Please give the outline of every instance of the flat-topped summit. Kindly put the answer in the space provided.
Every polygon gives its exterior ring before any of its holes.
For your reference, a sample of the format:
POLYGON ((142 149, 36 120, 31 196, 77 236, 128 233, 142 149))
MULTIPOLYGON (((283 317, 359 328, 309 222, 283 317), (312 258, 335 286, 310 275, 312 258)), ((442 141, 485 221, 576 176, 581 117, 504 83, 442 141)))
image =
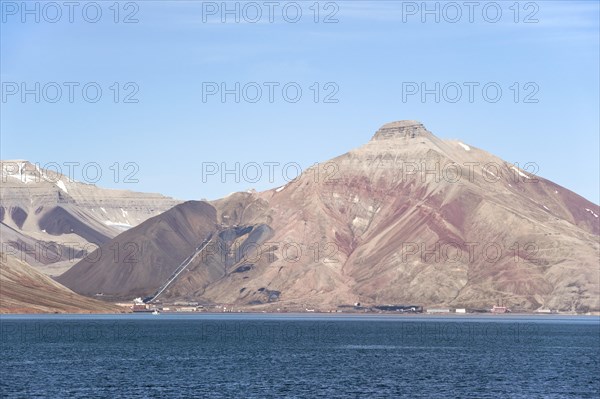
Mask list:
POLYGON ((424 125, 420 122, 415 120, 399 120, 401 121, 396 121, 384 124, 380 129, 393 128, 409 127, 416 126, 422 126, 424 125))
POLYGON ((403 138, 413 138, 424 135, 432 135, 424 126, 421 122, 410 120, 403 120, 387 123, 380 127, 371 140, 385 140, 403 138))

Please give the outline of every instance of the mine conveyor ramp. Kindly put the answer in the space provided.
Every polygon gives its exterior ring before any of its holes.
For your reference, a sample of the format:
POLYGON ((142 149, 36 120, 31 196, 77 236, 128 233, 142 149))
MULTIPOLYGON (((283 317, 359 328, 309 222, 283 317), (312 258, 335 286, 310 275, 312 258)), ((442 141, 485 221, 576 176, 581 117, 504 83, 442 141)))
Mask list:
POLYGON ((208 237, 198 246, 196 248, 193 254, 187 257, 177 268, 162 286, 156 291, 154 295, 144 298, 144 303, 148 303, 156 300, 168 287, 189 265, 206 247, 212 239, 214 234, 210 233, 208 237))

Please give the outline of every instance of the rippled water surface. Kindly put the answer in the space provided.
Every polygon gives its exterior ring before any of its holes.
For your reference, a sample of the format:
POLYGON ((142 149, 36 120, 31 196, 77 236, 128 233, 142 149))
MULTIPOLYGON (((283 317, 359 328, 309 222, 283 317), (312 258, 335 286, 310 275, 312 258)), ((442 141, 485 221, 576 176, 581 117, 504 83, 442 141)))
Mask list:
POLYGON ((466 398, 536 397, 553 398, 570 397, 597 398, 600 390, 600 329, 597 317, 389 317, 377 316, 345 317, 253 315, 162 315, 85 316, 1 316, 2 354, 0 358, 0 397, 159 398, 219 397, 246 398, 273 397, 333 398, 342 397, 389 398, 445 397, 466 398))

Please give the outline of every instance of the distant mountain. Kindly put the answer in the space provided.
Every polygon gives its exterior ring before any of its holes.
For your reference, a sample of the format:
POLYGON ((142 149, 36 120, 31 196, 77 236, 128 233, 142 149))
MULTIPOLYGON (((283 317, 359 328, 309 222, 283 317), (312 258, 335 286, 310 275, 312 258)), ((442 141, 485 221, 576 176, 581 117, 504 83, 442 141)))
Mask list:
POLYGON ((161 301, 192 300, 210 304, 295 309, 331 309, 358 302, 364 305, 403 304, 488 308, 502 300, 505 305, 520 309, 600 310, 599 267, 599 207, 567 189, 506 162, 482 150, 460 142, 440 140, 417 121, 401 121, 383 125, 366 145, 310 169, 288 185, 260 193, 237 193, 213 202, 185 202, 124 232, 102 246, 95 261, 82 260, 57 280, 80 294, 91 295, 101 291, 107 298, 130 299, 136 296, 151 296, 161 289, 161 301), (140 249, 138 259, 115 259, 109 248, 128 244, 140 249), (202 242, 208 242, 207 247, 199 252, 202 242))
POLYGON ((0 231, 2 251, 12 254, 27 263, 50 275, 57 275, 62 273, 95 248, 91 243, 98 245, 105 244, 120 233, 176 205, 179 201, 157 194, 140 193, 124 190, 103 189, 91 184, 74 181, 63 175, 54 171, 42 169, 27 161, 18 160, 10 161, 1 161, 2 181, 0 192, 0 231))

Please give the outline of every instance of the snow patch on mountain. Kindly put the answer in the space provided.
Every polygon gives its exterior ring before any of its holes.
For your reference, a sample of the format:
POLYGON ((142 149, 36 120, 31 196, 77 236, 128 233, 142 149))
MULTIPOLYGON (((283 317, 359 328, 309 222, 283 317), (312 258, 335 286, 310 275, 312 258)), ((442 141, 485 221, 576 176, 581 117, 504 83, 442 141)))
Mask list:
POLYGON ((35 182, 40 180, 40 174, 37 175, 31 171, 26 170, 27 165, 25 162, 21 162, 17 165, 13 162, 2 162, 2 176, 4 182, 6 177, 11 177, 20 181, 26 184, 35 182), (18 165, 18 171, 13 167, 18 165))
POLYGON ((63 191, 63 192, 68 193, 68 191, 65 184, 62 180, 59 180, 55 183, 57 187, 63 191))
POLYGON ((498 176, 489 170, 490 169, 484 168, 484 171, 489 174, 490 174, 495 177, 499 177, 498 176))
POLYGON ((593 215, 593 216, 597 218, 599 217, 596 213, 591 210, 587 208, 584 209, 589 212, 593 215))
POLYGON ((529 179, 531 178, 516 167, 515 166, 511 166, 511 169, 515 170, 520 176, 525 178, 529 179))
POLYGON ((357 216, 351 222, 353 227, 360 229, 366 228, 368 224, 368 220, 357 216))
POLYGON ((469 146, 461 142, 458 142, 458 143, 465 151, 469 151, 472 149, 469 146))
POLYGON ((121 229, 126 230, 132 227, 134 227, 133 226, 127 223, 125 223, 113 222, 108 220, 103 223, 108 226, 112 226, 121 229))

